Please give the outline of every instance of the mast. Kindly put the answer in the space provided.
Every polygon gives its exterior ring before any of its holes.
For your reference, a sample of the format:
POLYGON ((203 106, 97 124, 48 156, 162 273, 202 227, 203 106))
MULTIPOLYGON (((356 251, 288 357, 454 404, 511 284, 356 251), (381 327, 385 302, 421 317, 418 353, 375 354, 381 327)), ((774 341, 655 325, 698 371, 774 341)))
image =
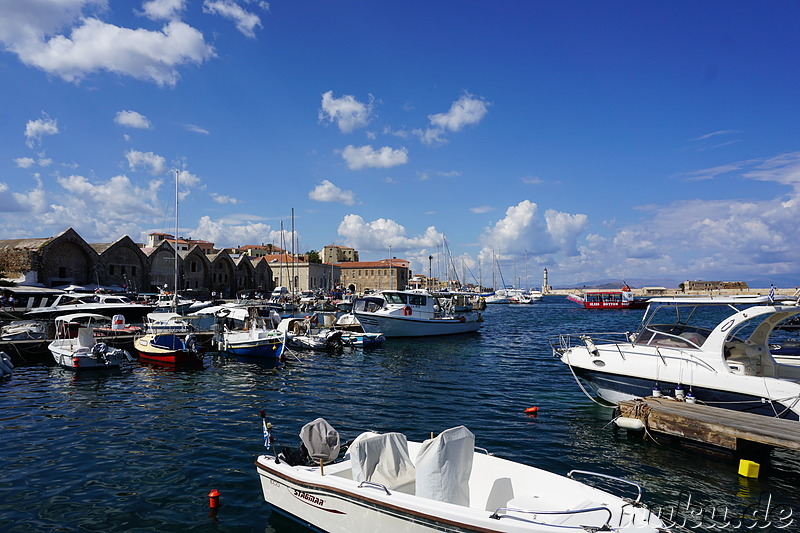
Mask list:
POLYGON ((175 250, 174 265, 173 304, 173 312, 177 312, 178 294, 178 235, 179 227, 178 229, 179 219, 179 191, 178 186, 179 176, 179 172, 176 168, 175 173, 175 250))

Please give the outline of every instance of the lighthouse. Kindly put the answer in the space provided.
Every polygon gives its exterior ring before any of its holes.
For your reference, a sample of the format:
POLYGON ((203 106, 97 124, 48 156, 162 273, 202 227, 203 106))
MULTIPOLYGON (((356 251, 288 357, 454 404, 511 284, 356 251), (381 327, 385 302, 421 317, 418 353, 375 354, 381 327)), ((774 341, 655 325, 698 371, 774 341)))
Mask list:
POLYGON ((550 291, 550 289, 548 277, 548 271, 546 267, 545 266, 543 273, 543 278, 542 293, 547 295, 550 291))

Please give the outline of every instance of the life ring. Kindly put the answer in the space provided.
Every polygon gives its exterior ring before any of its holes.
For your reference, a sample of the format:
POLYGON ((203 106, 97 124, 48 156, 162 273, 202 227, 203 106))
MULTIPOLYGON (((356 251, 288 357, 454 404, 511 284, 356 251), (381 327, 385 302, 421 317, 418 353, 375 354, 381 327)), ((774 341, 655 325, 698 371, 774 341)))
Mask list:
POLYGON ((410 306, 406 305, 402 310, 403 316, 411 316, 412 314, 412 309, 410 306))

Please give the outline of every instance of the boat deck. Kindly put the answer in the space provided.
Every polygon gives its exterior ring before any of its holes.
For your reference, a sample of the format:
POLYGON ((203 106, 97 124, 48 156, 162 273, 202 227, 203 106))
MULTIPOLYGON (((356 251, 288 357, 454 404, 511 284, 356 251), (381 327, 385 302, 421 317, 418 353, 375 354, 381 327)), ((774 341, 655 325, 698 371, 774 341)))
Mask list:
POLYGON ((667 398, 649 398, 627 401, 620 404, 621 416, 640 419, 648 431, 712 445, 736 452, 757 446, 800 451, 800 422, 727 409, 677 401, 667 398))

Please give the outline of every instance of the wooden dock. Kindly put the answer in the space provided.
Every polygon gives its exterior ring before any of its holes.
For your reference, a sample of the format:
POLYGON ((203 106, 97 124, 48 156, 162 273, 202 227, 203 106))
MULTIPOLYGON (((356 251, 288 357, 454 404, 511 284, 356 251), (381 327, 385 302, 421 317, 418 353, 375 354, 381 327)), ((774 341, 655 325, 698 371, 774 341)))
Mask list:
POLYGON ((800 451, 800 422, 698 404, 687 403, 666 398, 647 397, 643 399, 627 401, 620 404, 620 416, 641 420, 647 432, 656 433, 725 449, 734 452, 740 452, 758 448, 779 448, 800 451))

